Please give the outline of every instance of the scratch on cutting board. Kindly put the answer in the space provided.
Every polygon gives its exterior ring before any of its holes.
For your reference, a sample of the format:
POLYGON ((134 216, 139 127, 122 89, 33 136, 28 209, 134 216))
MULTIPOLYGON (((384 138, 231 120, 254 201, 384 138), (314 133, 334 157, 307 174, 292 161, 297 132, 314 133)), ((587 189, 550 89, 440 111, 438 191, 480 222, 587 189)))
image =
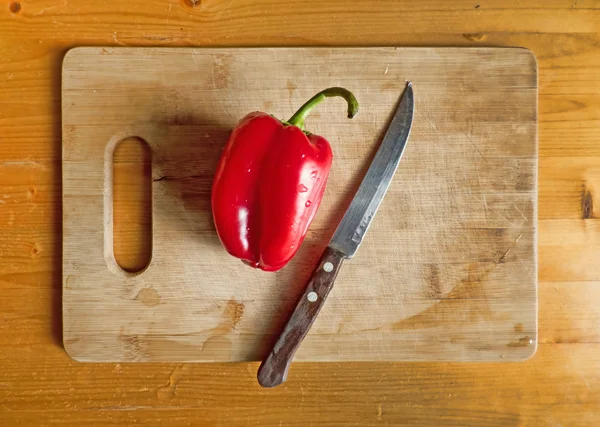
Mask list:
POLYGON ((201 75, 196 56, 196 51, 194 50, 193 49, 191 53, 194 62, 197 73, 198 78, 200 79, 201 75))
POLYGON ((482 194, 482 201, 484 209, 484 214, 486 222, 488 221, 487 213, 488 209, 487 203, 485 195, 486 194, 482 194))
POLYGON ((164 69, 165 68, 161 67, 161 79, 162 83, 163 95, 165 106, 165 107, 169 108, 168 96, 167 93, 166 82, 165 78, 164 69))
POLYGON ((472 139, 467 133, 464 129, 460 128, 461 132, 465 135, 468 140, 477 151, 482 158, 487 164, 488 162, 486 158, 475 143, 472 139))
MULTIPOLYGON (((486 202, 483 201, 472 194, 471 193, 471 197, 476 200, 484 204, 484 208, 497 215, 503 219, 507 222, 512 226, 517 226, 520 224, 516 224, 511 221, 503 215, 495 210, 489 207, 486 202)), ((482 195, 482 197, 484 197, 485 198, 486 197, 482 195)), ((486 218, 487 220, 487 216, 486 214, 486 218)))
POLYGON ((215 67, 218 65, 216 55, 212 55, 213 61, 213 65, 211 68, 211 74, 212 84, 212 88, 215 89, 217 88, 215 77, 215 67))
POLYGON ((443 138, 441 134, 433 122, 427 117, 421 113, 420 112, 420 111, 415 109, 415 111, 416 115, 417 115, 426 121, 431 127, 435 132, 439 139, 440 139, 444 142, 443 138))
POLYGON ((513 205, 513 206, 525 220, 527 223, 528 221, 528 219, 527 218, 518 207, 514 204, 513 205))
POLYGON ((498 261, 499 263, 503 263, 506 259, 507 256, 516 245, 522 236, 523 234, 524 233, 520 233, 519 235, 513 243, 505 252, 500 258, 498 261))

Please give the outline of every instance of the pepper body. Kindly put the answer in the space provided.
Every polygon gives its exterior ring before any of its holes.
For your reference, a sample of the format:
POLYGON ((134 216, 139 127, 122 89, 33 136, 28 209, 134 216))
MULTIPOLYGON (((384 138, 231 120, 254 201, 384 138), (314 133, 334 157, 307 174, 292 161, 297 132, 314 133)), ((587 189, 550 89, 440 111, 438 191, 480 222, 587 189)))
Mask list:
POLYGON ((305 116, 315 103, 304 105, 289 122, 283 122, 265 113, 257 112, 249 114, 240 121, 231 134, 218 165, 212 188, 212 212, 217 233, 225 249, 232 255, 253 267, 268 271, 275 271, 283 267, 296 253, 317 211, 324 193, 332 161, 332 150, 327 140, 320 136, 304 132, 302 128, 305 116))
POLYGON ((212 191, 212 205, 216 228, 221 241, 230 254, 253 266, 268 271, 275 271, 284 266, 296 253, 319 206, 324 190, 332 160, 332 153, 329 143, 323 138, 315 135, 307 136, 297 126, 286 126, 276 119, 264 113, 254 113, 245 117, 232 133, 219 164, 212 191))

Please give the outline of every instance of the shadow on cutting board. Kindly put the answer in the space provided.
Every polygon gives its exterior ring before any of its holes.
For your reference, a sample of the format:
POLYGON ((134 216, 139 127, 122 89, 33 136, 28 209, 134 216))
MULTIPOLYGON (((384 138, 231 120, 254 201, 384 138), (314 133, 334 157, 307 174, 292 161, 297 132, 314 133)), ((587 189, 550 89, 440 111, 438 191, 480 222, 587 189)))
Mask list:
POLYGON ((153 150, 152 184, 155 203, 163 202, 155 207, 155 214, 160 214, 174 229, 174 233, 182 233, 187 236, 191 234, 215 248, 221 247, 214 225, 211 209, 211 187, 218 162, 233 127, 211 121, 192 115, 179 114, 175 117, 153 118, 154 122, 164 126, 167 143, 158 144, 153 150))

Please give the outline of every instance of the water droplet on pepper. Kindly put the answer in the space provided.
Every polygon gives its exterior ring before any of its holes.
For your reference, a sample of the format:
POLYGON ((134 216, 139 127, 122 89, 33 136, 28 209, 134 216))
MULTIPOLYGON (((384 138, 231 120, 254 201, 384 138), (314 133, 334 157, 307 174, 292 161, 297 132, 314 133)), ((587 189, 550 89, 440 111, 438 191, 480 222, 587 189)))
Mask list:
POLYGON ((298 192, 303 193, 307 192, 308 190, 308 188, 303 184, 299 184, 298 187, 298 192))
POLYGON ((306 207, 310 207, 312 203, 309 199, 305 204, 306 207))

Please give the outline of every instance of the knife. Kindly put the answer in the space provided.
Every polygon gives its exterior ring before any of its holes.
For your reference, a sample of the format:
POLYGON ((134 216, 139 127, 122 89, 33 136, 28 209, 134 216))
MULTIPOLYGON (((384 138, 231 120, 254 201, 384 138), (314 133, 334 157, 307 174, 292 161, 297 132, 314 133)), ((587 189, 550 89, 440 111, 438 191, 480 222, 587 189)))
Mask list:
POLYGON ((329 243, 309 279, 305 290, 270 353, 260 366, 257 375, 259 384, 264 387, 274 387, 286 381, 293 357, 317 316, 334 284, 335 279, 344 260, 352 258, 357 250, 388 188, 402 156, 410 133, 414 112, 414 100, 412 84, 408 82, 396 112, 373 160, 361 184, 329 243))

